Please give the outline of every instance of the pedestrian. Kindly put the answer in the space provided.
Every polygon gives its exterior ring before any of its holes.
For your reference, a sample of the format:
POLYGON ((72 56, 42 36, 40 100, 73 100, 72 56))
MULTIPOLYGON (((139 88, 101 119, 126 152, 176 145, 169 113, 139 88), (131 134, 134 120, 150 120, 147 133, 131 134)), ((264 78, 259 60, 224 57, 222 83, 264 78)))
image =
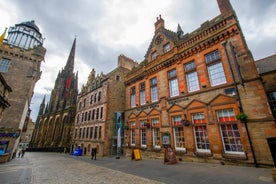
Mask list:
POLYGON ((96 160, 96 148, 92 148, 91 154, 92 158, 91 156, 92 161, 94 157, 94 160, 96 160))
POLYGON ((24 146, 23 145, 21 156, 21 158, 23 158, 26 151, 26 147, 24 146))
POLYGON ((18 153, 18 158, 20 158, 22 153, 22 150, 19 150, 18 153))

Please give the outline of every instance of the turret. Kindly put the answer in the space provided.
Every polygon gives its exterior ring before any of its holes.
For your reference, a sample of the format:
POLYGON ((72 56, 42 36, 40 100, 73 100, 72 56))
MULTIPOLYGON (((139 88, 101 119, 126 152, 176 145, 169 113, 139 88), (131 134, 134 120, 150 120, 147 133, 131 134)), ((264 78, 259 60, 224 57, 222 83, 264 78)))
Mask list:
POLYGON ((32 49, 38 46, 39 45, 43 45, 43 40, 42 35, 39 30, 38 26, 36 25, 34 20, 31 21, 23 22, 19 24, 17 24, 13 27, 10 27, 8 33, 7 40, 8 44, 15 46, 20 47, 23 49, 27 49, 31 48, 32 49))
POLYGON ((178 38, 182 38, 184 33, 180 25, 178 24, 177 28, 177 32, 178 38))

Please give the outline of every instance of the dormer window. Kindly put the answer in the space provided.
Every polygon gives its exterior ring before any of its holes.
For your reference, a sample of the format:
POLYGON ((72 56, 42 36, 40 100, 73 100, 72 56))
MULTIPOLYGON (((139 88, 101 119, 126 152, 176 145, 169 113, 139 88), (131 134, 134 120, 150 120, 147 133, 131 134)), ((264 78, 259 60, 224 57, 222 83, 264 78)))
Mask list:
POLYGON ((164 53, 167 53, 171 48, 170 49, 170 44, 168 43, 163 46, 164 53))
POLYGON ((154 51, 151 56, 151 59, 154 60, 156 59, 157 55, 156 51, 154 51))

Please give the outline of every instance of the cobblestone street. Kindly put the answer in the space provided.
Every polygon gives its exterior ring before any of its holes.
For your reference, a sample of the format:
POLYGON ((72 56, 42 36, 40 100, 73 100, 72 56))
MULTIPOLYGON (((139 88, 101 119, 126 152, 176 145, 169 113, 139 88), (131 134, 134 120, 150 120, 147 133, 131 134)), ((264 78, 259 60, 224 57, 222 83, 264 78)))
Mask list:
POLYGON ((85 183, 110 184, 114 183, 118 184, 137 183, 135 184, 146 183, 156 184, 159 183, 211 183, 213 184, 220 183, 228 184, 233 183, 237 184, 242 183, 250 183, 259 184, 272 183, 271 170, 272 169, 247 167, 242 167, 212 164, 181 162, 175 165, 164 165, 162 161, 158 160, 150 160, 132 161, 128 158, 121 157, 121 159, 117 159, 109 157, 101 158, 100 156, 96 161, 84 156, 78 157, 65 154, 53 153, 39 153, 27 152, 24 158, 16 158, 9 162, 0 165, 0 173, 1 183, 13 184, 26 183, 39 184, 67 184, 76 183, 80 184, 85 183))

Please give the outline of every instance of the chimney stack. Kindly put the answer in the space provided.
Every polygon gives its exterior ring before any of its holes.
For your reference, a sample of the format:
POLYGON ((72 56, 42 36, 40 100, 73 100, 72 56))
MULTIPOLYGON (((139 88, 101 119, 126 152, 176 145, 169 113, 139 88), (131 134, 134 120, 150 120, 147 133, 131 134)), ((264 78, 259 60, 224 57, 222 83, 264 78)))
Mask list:
POLYGON ((164 21, 161 16, 160 14, 158 18, 157 16, 157 21, 155 23, 155 33, 158 29, 163 28, 164 28, 164 21))
POLYGON ((230 0, 217 0, 217 1, 221 14, 225 13, 231 10, 233 10, 232 6, 230 2, 230 0))

